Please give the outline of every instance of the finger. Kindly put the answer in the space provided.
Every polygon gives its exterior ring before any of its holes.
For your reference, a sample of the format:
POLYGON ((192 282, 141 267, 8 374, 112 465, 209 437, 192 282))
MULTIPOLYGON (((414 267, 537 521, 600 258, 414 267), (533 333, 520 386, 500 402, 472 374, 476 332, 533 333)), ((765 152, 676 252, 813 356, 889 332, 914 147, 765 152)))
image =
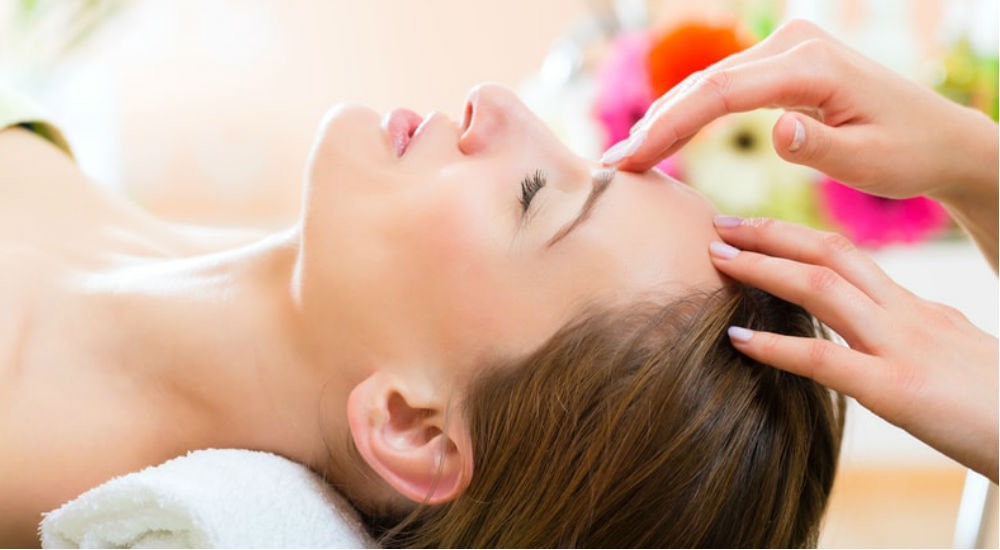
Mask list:
POLYGON ((747 250, 804 263, 827 267, 833 270, 879 305, 884 306, 894 303, 904 294, 902 289, 867 255, 862 252, 847 238, 836 233, 820 231, 799 225, 768 218, 754 218, 744 219, 727 216, 719 216, 715 218, 715 228, 723 240, 742 250, 747 250))
POLYGON ((740 327, 731 327, 729 331, 730 341, 737 350, 760 362, 813 380, 827 387, 851 396, 863 402, 867 402, 874 388, 885 387, 880 382, 884 370, 881 361, 877 358, 823 339, 791 336, 761 331, 754 331, 740 327))
POLYGON ((737 280, 763 290, 787 301, 800 305, 821 321, 841 335, 853 348, 869 352, 880 342, 887 341, 889 329, 884 310, 859 289, 849 283, 834 270, 823 266, 809 265, 782 258, 778 258, 752 252, 742 251, 725 244, 716 242, 710 245, 711 260, 718 270, 737 280))
MULTIPOLYGON (((731 55, 706 68, 703 72, 710 72, 731 67, 777 55, 808 39, 820 39, 836 42, 834 38, 813 23, 798 18, 782 25, 760 42, 742 51, 731 55)), ((641 128, 660 107, 674 96, 683 91, 697 80, 699 74, 695 73, 670 90, 652 103, 642 118, 633 126, 632 131, 641 128)))
POLYGON ((700 74, 682 91, 663 104, 644 128, 631 137, 644 133, 644 139, 624 158, 614 163, 624 170, 644 171, 676 151, 676 143, 693 135, 708 123, 726 114, 766 107, 820 107, 834 94, 834 84, 829 77, 827 65, 816 61, 816 50, 827 47, 815 41, 808 41, 782 54, 728 68, 700 74))

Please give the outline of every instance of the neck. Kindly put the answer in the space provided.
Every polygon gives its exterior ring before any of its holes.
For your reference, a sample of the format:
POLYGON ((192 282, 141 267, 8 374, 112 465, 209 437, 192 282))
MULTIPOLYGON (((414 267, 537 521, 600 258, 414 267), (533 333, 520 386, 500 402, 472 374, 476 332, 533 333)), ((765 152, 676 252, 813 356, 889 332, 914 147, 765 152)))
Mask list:
POLYGON ((299 248, 299 226, 238 248, 189 258, 153 260, 88 275, 80 284, 96 311, 95 337, 105 368, 112 377, 125 377, 150 394, 139 397, 147 415, 161 420, 153 423, 165 453, 203 448, 242 448, 274 452, 326 474, 334 463, 346 463, 346 399, 358 375, 322 356, 304 341, 304 320, 293 299, 293 276, 299 248))

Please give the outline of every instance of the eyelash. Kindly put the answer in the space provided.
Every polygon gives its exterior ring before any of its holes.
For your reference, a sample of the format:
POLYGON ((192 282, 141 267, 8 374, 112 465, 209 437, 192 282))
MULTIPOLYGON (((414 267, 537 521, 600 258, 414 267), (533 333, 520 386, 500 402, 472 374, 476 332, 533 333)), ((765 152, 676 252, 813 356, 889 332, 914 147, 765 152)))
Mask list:
POLYGON ((521 193, 520 202, 523 212, 527 212, 531 202, 536 193, 545 185, 546 181, 543 174, 540 170, 536 170, 527 176, 521 181, 521 193))

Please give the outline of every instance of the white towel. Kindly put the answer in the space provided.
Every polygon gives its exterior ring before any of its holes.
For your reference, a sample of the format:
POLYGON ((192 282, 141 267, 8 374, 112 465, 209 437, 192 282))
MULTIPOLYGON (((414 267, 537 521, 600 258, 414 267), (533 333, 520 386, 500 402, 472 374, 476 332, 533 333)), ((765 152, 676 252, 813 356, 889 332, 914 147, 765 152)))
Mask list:
POLYGON ((42 548, 94 548, 107 547, 130 548, 376 548, 375 543, 365 532, 355 509, 316 474, 304 466, 271 453, 234 449, 210 449, 195 451, 153 467, 115 478, 82 494, 54 511, 45 514, 40 526, 42 548))

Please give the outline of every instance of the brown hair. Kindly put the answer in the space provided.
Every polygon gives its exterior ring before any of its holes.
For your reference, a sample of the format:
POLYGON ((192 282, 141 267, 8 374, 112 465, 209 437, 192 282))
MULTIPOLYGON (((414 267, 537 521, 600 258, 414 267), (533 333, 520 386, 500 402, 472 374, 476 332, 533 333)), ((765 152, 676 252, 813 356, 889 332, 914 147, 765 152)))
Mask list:
POLYGON ((810 380, 757 363, 733 349, 725 332, 730 324, 800 336, 826 335, 807 311, 754 288, 738 285, 707 295, 698 293, 664 305, 651 302, 620 308, 594 310, 565 327, 526 359, 486 370, 473 381, 464 404, 474 445, 475 473, 467 490, 457 500, 440 506, 422 506, 394 528, 383 532, 381 542, 389 547, 799 547, 816 545, 819 523, 833 481, 843 426, 843 399, 810 380))

